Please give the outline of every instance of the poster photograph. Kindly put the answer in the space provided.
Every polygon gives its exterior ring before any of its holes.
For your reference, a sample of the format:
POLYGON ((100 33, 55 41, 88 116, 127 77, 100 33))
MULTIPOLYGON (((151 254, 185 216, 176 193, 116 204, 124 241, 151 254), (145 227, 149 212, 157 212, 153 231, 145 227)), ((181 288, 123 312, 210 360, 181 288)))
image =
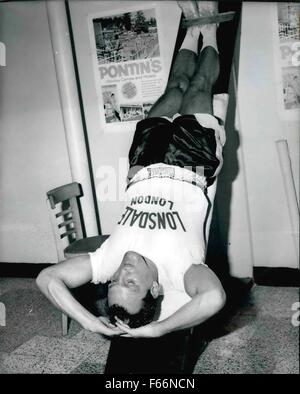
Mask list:
POLYGON ((97 79, 99 84, 98 89, 99 94, 104 116, 103 122, 107 125, 137 121, 144 119, 154 103, 164 90, 164 73, 159 41, 158 27, 156 9, 152 8, 140 9, 129 12, 118 12, 108 15, 101 15, 93 16, 91 20, 94 43, 96 50, 96 67, 97 79))
POLYGON ((280 88, 278 93, 281 110, 284 114, 285 118, 290 119, 299 114, 300 110, 300 4, 288 2, 280 3, 276 3, 277 11, 277 29, 276 33, 280 59, 278 63, 279 84, 280 88))

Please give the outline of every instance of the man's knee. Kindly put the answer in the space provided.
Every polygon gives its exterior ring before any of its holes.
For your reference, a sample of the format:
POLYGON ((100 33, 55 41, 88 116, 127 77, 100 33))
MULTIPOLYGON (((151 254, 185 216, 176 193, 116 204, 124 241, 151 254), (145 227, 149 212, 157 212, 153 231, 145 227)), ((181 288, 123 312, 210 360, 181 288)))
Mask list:
POLYGON ((189 78, 186 75, 182 74, 178 75, 176 74, 172 76, 167 86, 167 89, 176 89, 180 91, 180 92, 184 94, 187 90, 189 88, 190 82, 189 78))
POLYGON ((210 80, 210 79, 203 75, 199 76, 198 75, 197 79, 193 79, 190 83, 188 90, 190 93, 194 93, 196 94, 200 92, 209 93, 211 93, 212 89, 212 84, 210 80))

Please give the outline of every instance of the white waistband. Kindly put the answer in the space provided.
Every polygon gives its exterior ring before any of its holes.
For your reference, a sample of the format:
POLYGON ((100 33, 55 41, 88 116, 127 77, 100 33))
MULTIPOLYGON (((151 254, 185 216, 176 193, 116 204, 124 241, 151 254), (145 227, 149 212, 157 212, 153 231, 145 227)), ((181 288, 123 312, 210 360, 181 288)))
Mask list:
MULTIPOLYGON (((135 175, 130 181, 127 187, 128 188, 135 183, 148 179, 155 178, 166 178, 183 181, 187 182, 199 187, 204 191, 205 191, 207 185, 205 176, 201 173, 197 173, 189 169, 162 163, 158 163, 145 167, 138 171, 135 175)), ((203 167, 199 167, 200 170, 203 167)))

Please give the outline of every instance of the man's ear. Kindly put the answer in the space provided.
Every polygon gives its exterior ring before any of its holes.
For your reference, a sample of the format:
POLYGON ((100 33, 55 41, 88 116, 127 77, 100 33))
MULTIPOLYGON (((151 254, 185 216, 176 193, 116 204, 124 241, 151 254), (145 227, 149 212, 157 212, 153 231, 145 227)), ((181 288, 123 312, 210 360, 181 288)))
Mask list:
POLYGON ((154 297, 152 298, 157 298, 159 295, 160 285, 157 283, 159 282, 153 281, 152 285, 150 289, 151 295, 154 297))

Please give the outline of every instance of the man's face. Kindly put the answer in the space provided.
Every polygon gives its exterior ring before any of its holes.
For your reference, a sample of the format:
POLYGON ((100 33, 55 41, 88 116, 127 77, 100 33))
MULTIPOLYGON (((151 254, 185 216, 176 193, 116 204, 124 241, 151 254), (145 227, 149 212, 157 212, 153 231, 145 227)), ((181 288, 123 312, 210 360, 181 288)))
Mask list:
POLYGON ((134 314, 139 312, 142 306, 142 300, 146 295, 146 294, 151 287, 153 282, 153 275, 145 258, 136 252, 128 251, 124 256, 120 266, 113 276, 108 287, 108 305, 118 304, 120 306, 126 308, 129 313, 134 314))

